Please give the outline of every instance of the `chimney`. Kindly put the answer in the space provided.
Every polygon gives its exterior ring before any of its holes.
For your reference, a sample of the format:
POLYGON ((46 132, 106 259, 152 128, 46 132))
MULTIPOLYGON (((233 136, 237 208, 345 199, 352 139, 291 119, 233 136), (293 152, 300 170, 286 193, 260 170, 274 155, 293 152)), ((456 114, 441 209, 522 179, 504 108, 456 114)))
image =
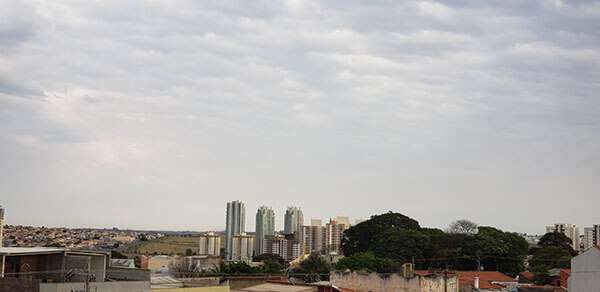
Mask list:
POLYGON ((479 289, 479 279, 480 278, 476 277, 474 279, 474 288, 479 289))
POLYGON ((406 263, 402 265, 402 274, 405 279, 408 279, 413 277, 413 264, 411 263, 406 263))

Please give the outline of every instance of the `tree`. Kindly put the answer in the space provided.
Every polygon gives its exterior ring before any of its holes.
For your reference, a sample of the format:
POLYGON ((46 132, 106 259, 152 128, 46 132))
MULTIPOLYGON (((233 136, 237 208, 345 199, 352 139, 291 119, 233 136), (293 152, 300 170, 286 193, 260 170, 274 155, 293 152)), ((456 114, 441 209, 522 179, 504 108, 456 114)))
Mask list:
POLYGON ((186 249, 185 254, 186 256, 190 256, 193 255, 193 250, 191 248, 187 248, 189 249, 186 249))
POLYGON ((567 248, 556 246, 548 246, 538 250, 534 253, 532 257, 529 261, 530 266, 534 267, 541 266, 548 266, 549 269, 556 268, 570 268, 570 262, 572 257, 567 248))
POLYGON ((533 274, 534 274, 531 280, 532 280, 534 284, 539 285, 547 285, 551 283, 551 279, 548 272, 550 268, 546 265, 539 265, 533 269, 533 274))
POLYGON ((111 252, 111 258, 118 259, 127 259, 128 257, 121 253, 117 251, 113 250, 111 252))
POLYGON ((306 282, 329 281, 329 274, 331 267, 321 256, 316 253, 311 253, 309 257, 300 263, 300 267, 292 270, 292 274, 298 274, 294 276, 306 282))
POLYGON ((543 248, 553 246, 560 247, 568 251, 572 256, 576 256, 577 252, 573 249, 572 245, 572 241, 567 236, 562 233, 558 232, 550 232, 545 234, 540 239, 538 243, 539 248, 543 248))
POLYGON ((408 230, 413 230, 420 231, 421 229, 418 222, 415 220, 399 213, 394 213, 390 211, 390 212, 379 215, 373 215, 370 219, 348 229, 344 232, 341 243, 341 248, 344 255, 348 256, 357 253, 370 251, 375 243, 377 235, 382 234, 391 228, 399 227, 408 230))
POLYGON ((272 261, 280 263, 282 265, 286 265, 287 263, 288 262, 284 259, 278 254, 272 254, 267 253, 256 256, 253 256, 253 261, 258 262, 263 262, 272 261))
MULTIPOLYGON (((393 259, 393 260, 401 262, 407 262, 411 261, 413 257, 419 259, 425 258, 425 250, 430 244, 429 237, 421 232, 414 230, 407 230, 400 227, 395 227, 377 236, 372 248, 372 252, 378 257, 393 259)), ((416 268, 422 269, 426 267, 426 263, 422 262, 416 263, 416 268)))
POLYGON ((261 267, 263 272, 267 274, 281 274, 284 269, 284 265, 283 265, 278 262, 270 260, 268 260, 264 262, 264 263, 261 267))
POLYGON ((461 220, 454 221, 450 224, 447 230, 447 233, 458 234, 476 234, 478 231, 478 225, 475 223, 466 219, 459 219, 461 220))
POLYGON ((382 272, 386 271, 399 265, 398 263, 390 259, 386 258, 381 258, 375 257, 374 253, 368 252, 362 253, 357 253, 351 256, 342 258, 334 265, 334 268, 341 271, 349 269, 350 270, 357 270, 366 269, 371 271, 382 272))

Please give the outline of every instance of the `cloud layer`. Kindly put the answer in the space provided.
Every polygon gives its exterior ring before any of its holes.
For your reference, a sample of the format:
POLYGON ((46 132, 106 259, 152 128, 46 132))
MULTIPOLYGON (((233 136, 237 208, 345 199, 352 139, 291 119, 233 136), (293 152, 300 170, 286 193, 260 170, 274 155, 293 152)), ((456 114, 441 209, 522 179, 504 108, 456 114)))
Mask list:
POLYGON ((254 210, 260 205, 273 205, 281 228, 285 205, 302 206, 306 218, 326 218, 345 214, 357 219, 390 210, 406 213, 426 225, 444 228, 452 220, 464 218, 510 230, 542 234, 544 226, 558 221, 586 225, 600 223, 596 210, 600 202, 598 177, 600 161, 600 35, 600 4, 590 1, 463 1, 440 2, 412 1, 331 2, 327 1, 219 1, 198 3, 194 1, 103 1, 95 4, 72 1, 7 1, 0 3, 0 175, 5 178, 0 189, 8 223, 17 224, 208 230, 223 229, 226 201, 240 199, 246 203, 250 231, 254 210))

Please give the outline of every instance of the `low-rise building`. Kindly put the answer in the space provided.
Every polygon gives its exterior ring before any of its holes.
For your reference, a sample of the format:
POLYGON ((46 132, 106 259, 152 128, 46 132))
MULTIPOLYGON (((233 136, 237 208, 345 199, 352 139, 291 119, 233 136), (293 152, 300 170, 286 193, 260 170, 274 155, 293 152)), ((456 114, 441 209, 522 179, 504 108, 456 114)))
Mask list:
POLYGON ((569 292, 595 292, 599 291, 600 283, 600 247, 596 246, 571 259, 571 275, 568 279, 568 286, 569 292))
POLYGON ((232 238, 232 248, 231 261, 242 261, 247 263, 251 262, 254 250, 254 236, 246 235, 246 233, 242 233, 241 235, 234 235, 232 238))
MULTIPOLYGON (((148 291, 150 287, 150 270, 109 267, 110 253, 105 252, 74 250, 63 248, 9 248, 0 248, 0 286, 6 287, 12 285, 33 287, 31 291, 68 291, 85 289, 85 285, 89 286, 91 290, 100 292, 105 291, 148 291)), ((19 288, 20 291, 28 291, 28 289, 19 288)))

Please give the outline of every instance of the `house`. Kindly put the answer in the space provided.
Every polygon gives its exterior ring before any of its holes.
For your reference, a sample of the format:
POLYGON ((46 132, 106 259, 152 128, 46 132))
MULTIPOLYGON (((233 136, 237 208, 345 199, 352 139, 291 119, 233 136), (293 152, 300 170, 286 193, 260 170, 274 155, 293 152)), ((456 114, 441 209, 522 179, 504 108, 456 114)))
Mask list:
POLYGON ((19 247, 0 248, 0 286, 7 291, 62 291, 81 290, 85 288, 86 284, 92 289, 99 292, 106 291, 147 291, 150 287, 150 274, 149 270, 109 267, 110 253, 101 251, 76 250, 65 248, 19 247))
POLYGON ((482 291, 514 291, 518 285, 516 280, 504 274, 497 271, 454 271, 458 275, 460 290, 461 292, 482 291))
POLYGON ((596 246, 591 248, 571 259, 571 275, 568 279, 568 286, 569 292, 595 292, 599 291, 600 283, 600 246, 596 246))
POLYGON ((552 269, 548 271, 548 273, 551 279, 551 282, 552 286, 568 288, 568 278, 569 278, 571 274, 571 270, 569 269, 561 269, 555 268, 557 269, 552 269))
POLYGON ((533 273, 531 272, 520 272, 518 276, 518 283, 532 283, 533 273))

